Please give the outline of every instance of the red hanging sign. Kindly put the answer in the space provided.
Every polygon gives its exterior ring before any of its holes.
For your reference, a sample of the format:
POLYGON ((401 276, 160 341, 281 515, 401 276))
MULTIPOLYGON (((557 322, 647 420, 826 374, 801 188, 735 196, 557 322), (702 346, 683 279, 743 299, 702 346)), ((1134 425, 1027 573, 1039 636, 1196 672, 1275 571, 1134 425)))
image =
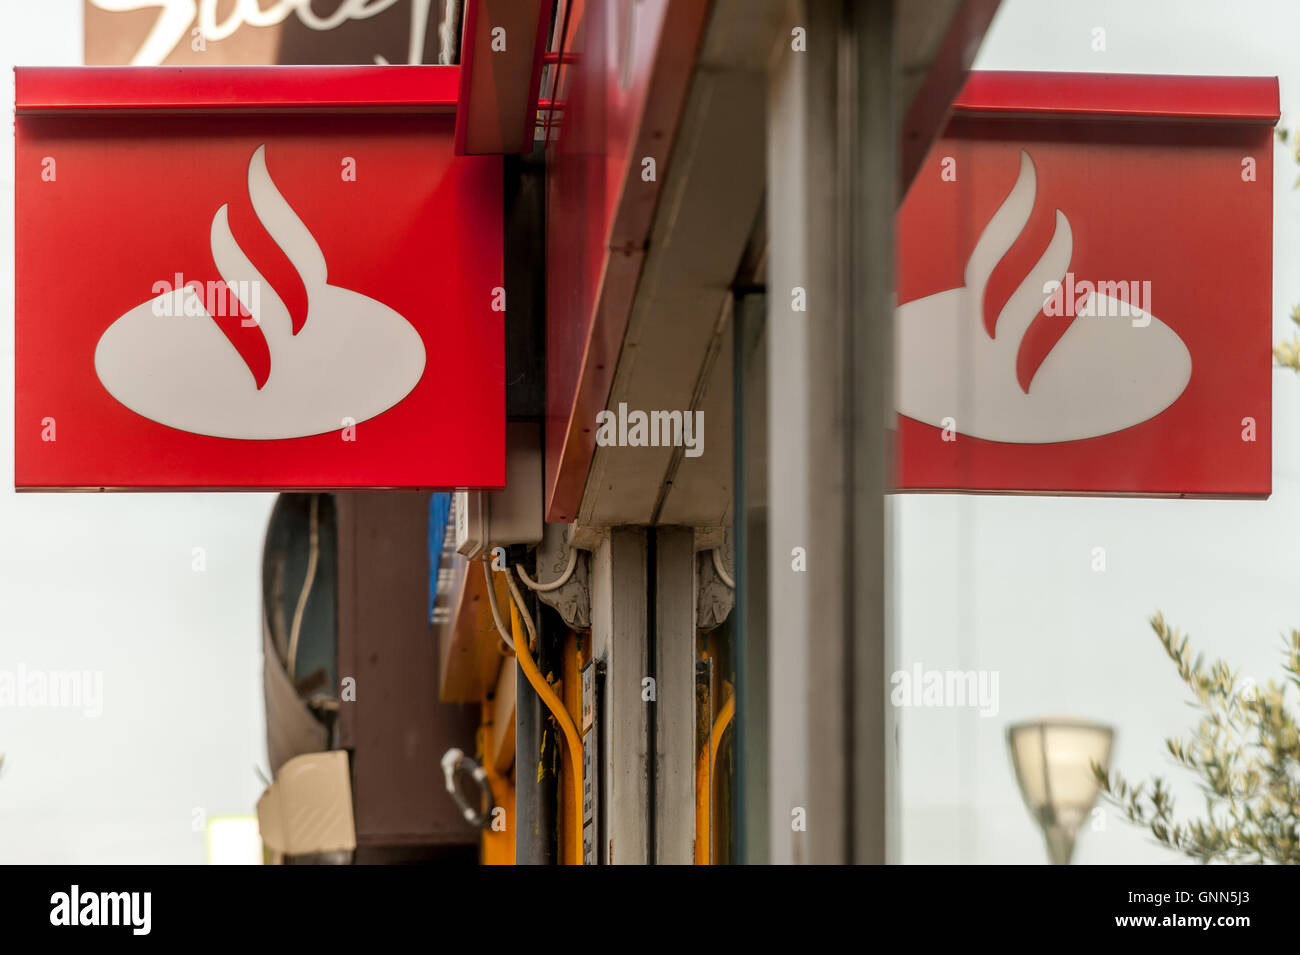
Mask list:
POLYGON ((900 489, 1266 497, 1271 491, 1272 127, 1279 117, 1276 79, 990 73, 973 75, 900 209, 897 333, 900 489))
POLYGON ((233 488, 500 487, 504 482, 502 165, 500 158, 454 156, 455 68, 269 68, 17 70, 15 485, 20 488, 233 488))

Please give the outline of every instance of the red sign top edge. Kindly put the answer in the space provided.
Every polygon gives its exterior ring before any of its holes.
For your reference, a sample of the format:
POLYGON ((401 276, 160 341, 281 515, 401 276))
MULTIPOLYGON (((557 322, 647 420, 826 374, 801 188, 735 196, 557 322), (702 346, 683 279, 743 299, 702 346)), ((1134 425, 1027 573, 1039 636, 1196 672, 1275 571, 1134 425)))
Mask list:
POLYGON ((455 114, 458 100, 460 67, 454 66, 359 66, 167 67, 15 67, 15 111, 20 113, 97 110, 168 111, 289 110, 327 110, 344 109, 455 114))
POLYGON ((1053 72, 974 71, 952 106, 955 114, 976 117, 1007 115, 1084 119, 1135 119, 1275 125, 1280 117, 1279 83, 1277 77, 1241 77, 1053 72))

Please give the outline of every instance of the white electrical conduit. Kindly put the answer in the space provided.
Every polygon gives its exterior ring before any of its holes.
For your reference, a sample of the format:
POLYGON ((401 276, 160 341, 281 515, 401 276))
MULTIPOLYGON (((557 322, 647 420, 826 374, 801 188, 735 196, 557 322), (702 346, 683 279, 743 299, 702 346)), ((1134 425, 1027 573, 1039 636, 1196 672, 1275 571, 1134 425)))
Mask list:
POLYGON ((524 585, 534 592, 551 592, 557 590, 566 584, 573 574, 577 564, 578 548, 571 544, 567 564, 562 574, 557 580, 543 584, 532 580, 527 574, 521 564, 517 563, 515 569, 524 585))
POLYGON ((513 652, 517 653, 515 645, 503 621, 496 597, 494 583, 488 557, 485 553, 481 559, 488 596, 489 604, 497 631, 501 639, 509 648, 513 652))
POLYGON ((735 581, 726 571, 722 562, 720 547, 712 549, 713 564, 716 572, 720 579, 731 589, 735 590, 735 581))
POLYGON ((309 558, 303 586, 298 599, 291 625, 288 649, 287 670, 291 682, 296 678, 296 660, 302 623, 306 605, 314 583, 319 555, 319 495, 313 494, 310 503, 310 515, 309 558))

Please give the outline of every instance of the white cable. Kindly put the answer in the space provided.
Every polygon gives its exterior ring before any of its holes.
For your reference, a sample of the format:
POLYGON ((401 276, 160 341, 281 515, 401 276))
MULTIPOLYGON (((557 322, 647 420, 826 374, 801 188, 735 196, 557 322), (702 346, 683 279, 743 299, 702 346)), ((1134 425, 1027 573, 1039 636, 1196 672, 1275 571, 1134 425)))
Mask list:
POLYGON ((567 563, 564 572, 557 580, 543 584, 532 580, 525 571, 522 564, 516 563, 516 571, 524 585, 534 592, 551 592, 557 590, 566 584, 574 572, 577 562, 578 548, 571 545, 567 563))
MULTIPOLYGON (((504 625, 496 598, 494 585, 486 552, 481 559, 488 595, 488 599, 494 622, 500 637, 512 652, 516 652, 514 643, 504 625)), ((507 577, 509 577, 509 572, 507 568, 507 577)))
POLYGON ((310 503, 310 511, 309 560, 304 582, 292 619, 288 649, 287 672, 291 681, 295 680, 296 662, 301 627, 306 605, 314 583, 319 554, 319 526, 318 511, 319 495, 312 495, 310 503))
POLYGON ((532 617, 526 607, 521 593, 508 569, 506 575, 508 587, 513 600, 518 609, 518 612, 526 626, 529 646, 537 646, 537 634, 532 617))
POLYGON ((726 571, 723 565, 721 557, 721 549, 715 547, 712 551, 713 562, 715 570, 720 579, 731 589, 735 590, 735 581, 726 571))

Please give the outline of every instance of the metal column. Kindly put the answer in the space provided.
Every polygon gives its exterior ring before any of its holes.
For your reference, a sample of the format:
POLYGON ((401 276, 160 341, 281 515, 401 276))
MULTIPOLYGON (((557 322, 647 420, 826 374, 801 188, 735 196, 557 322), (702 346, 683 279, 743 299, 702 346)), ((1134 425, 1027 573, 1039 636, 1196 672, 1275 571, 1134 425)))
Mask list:
POLYGON ((769 717, 768 536, 769 514, 766 466, 768 459, 767 343, 765 295, 756 291, 737 299, 734 362, 734 402, 736 446, 735 478, 736 510, 735 522, 736 592, 733 664, 736 676, 737 709, 736 732, 737 805, 736 838, 738 860, 751 865, 769 862, 769 717))
POLYGON ((888 748, 885 725, 887 644, 885 502, 892 410, 892 241, 896 170, 892 3, 869 3, 795 2, 788 31, 803 27, 807 51, 786 48, 772 71, 768 112, 769 346, 769 451, 770 767, 770 852, 772 862, 885 862, 888 748))
POLYGON ((651 861, 649 763, 649 730, 652 704, 643 700, 643 682, 651 673, 647 651, 647 533, 642 528, 612 528, 593 552, 591 583, 593 658, 606 668, 602 711, 595 716, 600 725, 600 765, 601 843, 596 857, 600 862, 614 864, 646 864, 651 861))
POLYGON ((892 488, 896 423, 894 380, 894 218, 898 203, 898 77, 894 0, 847 4, 851 62, 841 75, 849 141, 841 162, 840 188, 850 199, 850 230, 847 254, 849 297, 849 408, 851 458, 848 462, 852 520, 848 587, 853 610, 847 635, 853 667, 850 697, 852 777, 849 781, 852 819, 851 862, 865 863, 893 862, 892 787, 896 765, 895 716, 886 692, 893 659, 891 503, 886 494, 892 488))
POLYGON ((692 864, 694 860, 695 821, 696 711, 696 585, 694 532, 685 526, 655 529, 655 616, 654 641, 656 700, 653 706, 655 721, 655 858, 657 864, 692 864))

